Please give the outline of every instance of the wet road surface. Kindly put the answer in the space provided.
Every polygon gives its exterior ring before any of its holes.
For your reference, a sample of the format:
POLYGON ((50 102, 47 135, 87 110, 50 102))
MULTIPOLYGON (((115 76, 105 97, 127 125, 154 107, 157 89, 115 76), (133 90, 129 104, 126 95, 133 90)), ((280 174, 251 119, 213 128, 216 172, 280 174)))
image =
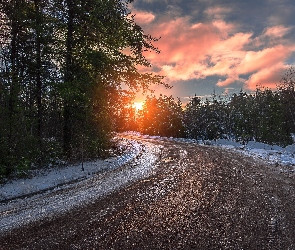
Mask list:
MULTIPOLYGON (((127 170, 135 169, 146 162, 143 157, 152 157, 149 175, 142 178, 136 178, 123 184, 118 188, 104 194, 88 202, 82 203, 62 212, 43 216, 26 224, 4 231, 0 232, 0 249, 295 249, 295 180, 294 175, 275 165, 266 165, 249 157, 216 147, 203 146, 166 140, 146 139, 139 137, 130 137, 126 139, 134 139, 143 145, 142 154, 115 172, 127 175, 127 170)), ((59 193, 49 194, 56 197, 62 194, 65 204, 72 195, 72 189, 65 189, 59 193)), ((113 174, 109 173, 98 178, 106 180, 113 174)), ((0 216, 6 217, 4 209, 0 216)), ((48 197, 40 195, 41 200, 48 197)), ((34 207, 34 201, 29 206, 34 207)), ((94 185, 100 185, 94 181, 94 185)))

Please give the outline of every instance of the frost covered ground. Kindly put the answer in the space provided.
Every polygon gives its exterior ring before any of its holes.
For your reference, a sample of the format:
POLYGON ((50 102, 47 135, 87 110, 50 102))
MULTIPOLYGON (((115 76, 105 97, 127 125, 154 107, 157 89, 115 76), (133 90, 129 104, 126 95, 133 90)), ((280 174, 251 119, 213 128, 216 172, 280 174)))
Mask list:
MULTIPOLYGON (((220 139, 215 141, 211 141, 207 140, 206 142, 188 139, 172 139, 177 141, 184 142, 198 143, 200 145, 206 145, 219 146, 230 150, 234 150, 242 153, 249 156, 266 161, 267 163, 276 164, 289 165, 293 167, 295 171, 295 144, 289 145, 285 148, 275 145, 270 145, 263 143, 251 141, 246 145, 240 143, 232 140, 220 139)), ((168 138, 171 139, 173 138, 168 138)))
POLYGON ((84 171, 82 171, 82 163, 79 164, 62 167, 31 171, 29 174, 31 178, 17 179, 11 180, 0 186, 0 201, 7 200, 52 189, 57 188, 63 185, 82 180, 88 179, 99 173, 113 170, 121 166, 136 157, 141 152, 141 145, 135 141, 129 140, 120 140, 118 147, 124 151, 122 155, 104 160, 99 160, 91 162, 87 162, 83 163, 84 171))
MULTIPOLYGON (((0 202, 6 200, 27 195, 57 188, 63 185, 81 180, 89 179, 98 173, 110 171, 119 167, 136 157, 141 151, 141 145, 135 140, 121 140, 119 146, 120 147, 126 149, 122 155, 104 160, 99 160, 92 162, 87 162, 83 164, 84 168, 82 172, 82 165, 80 164, 57 168, 48 169, 32 172, 32 178, 18 179, 12 180, 0 186, 0 202)), ((284 148, 274 145, 270 145, 257 142, 249 142, 246 146, 234 141, 222 139, 215 141, 206 141, 204 142, 190 139, 174 138, 141 135, 135 132, 126 132, 124 135, 140 136, 147 139, 171 140, 188 143, 196 143, 200 145, 209 145, 222 147, 230 150, 234 150, 253 157, 259 159, 267 161, 269 163, 287 165, 292 167, 291 171, 295 171, 295 143, 284 148)))
MULTIPOLYGON (((180 142, 191 143, 197 143, 198 145, 217 146, 230 150, 234 150, 249 156, 266 161, 267 163, 274 164, 288 165, 292 167, 295 172, 295 144, 289 145, 285 147, 281 147, 276 145, 271 145, 259 142, 249 141, 247 145, 244 145, 238 142, 231 140, 223 139, 219 139, 215 141, 208 140, 204 141, 192 139, 159 137, 160 136, 149 136, 143 135, 144 138, 152 138, 162 140, 172 140, 180 142)), ((137 135, 141 134, 135 133, 137 135)))
POLYGON ((63 214, 71 210, 90 204, 98 199, 119 189, 134 181, 144 178, 150 175, 156 166, 156 162, 161 151, 162 146, 147 142, 143 143, 135 140, 121 138, 119 141, 119 146, 124 148, 124 152, 120 156, 101 161, 84 164, 84 172, 81 165, 69 166, 57 169, 50 169, 40 172, 35 172, 31 178, 13 180, 8 183, 2 185, 0 189, 1 198, 0 203, 0 234, 21 226, 46 218, 52 218, 58 214, 63 214))
MULTIPOLYGON (((292 162, 292 152, 282 149, 255 143, 256 149, 241 145, 226 141, 216 141, 217 147, 208 141, 198 146, 201 142, 179 139, 144 136, 132 133, 127 133, 118 136, 129 148, 121 157, 113 158, 110 166, 129 154, 126 164, 115 167, 111 170, 107 167, 99 173, 90 174, 92 177, 72 182, 38 194, 8 201, 0 202, 0 249, 160 249, 295 249, 295 183, 294 166, 289 167, 292 162), (236 150, 249 154, 258 153, 256 157, 263 157, 272 164, 265 164, 263 159, 256 160, 251 157, 245 156, 236 150), (276 164, 279 160, 290 165, 276 164), (291 157, 288 161, 282 155, 291 157)), ((79 173, 82 169, 76 169, 79 173)))

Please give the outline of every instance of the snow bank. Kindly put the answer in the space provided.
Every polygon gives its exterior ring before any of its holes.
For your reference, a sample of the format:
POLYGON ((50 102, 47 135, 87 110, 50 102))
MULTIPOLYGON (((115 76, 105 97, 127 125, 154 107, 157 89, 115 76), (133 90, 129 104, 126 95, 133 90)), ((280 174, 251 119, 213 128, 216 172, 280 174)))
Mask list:
MULTIPOLYGON (((141 135, 144 138, 164 140, 171 140, 179 142, 188 143, 195 143, 200 145, 219 146, 230 150, 234 150, 242 153, 249 156, 260 159, 264 160, 269 163, 274 164, 290 165, 293 169, 292 171, 295 171, 295 144, 289 145, 284 148, 277 145, 271 145, 259 142, 249 141, 247 145, 242 144, 233 140, 228 139, 208 140, 203 141, 201 140, 181 138, 163 137, 158 136, 141 135)), ((139 135, 137 132, 136 135, 139 135)))
POLYGON ((56 168, 34 171, 32 178, 20 179, 12 180, 0 186, 0 201, 1 201, 43 191, 49 190, 62 185, 84 179, 90 178, 98 173, 112 170, 121 166, 132 159, 138 155, 141 149, 141 145, 137 142, 133 140, 121 140, 119 146, 128 149, 120 156, 111 158, 104 160, 99 160, 92 162, 87 162, 83 164, 84 170, 82 172, 82 164, 73 165, 64 167, 56 168))
MULTIPOLYGON (((273 164, 277 164, 288 165, 292 167, 295 172, 295 144, 289 145, 284 148, 277 145, 271 145, 259 142, 249 141, 247 145, 242 144, 233 140, 228 139, 208 140, 203 141, 194 139, 179 138, 165 137, 156 136, 142 135, 137 132, 128 132, 129 134, 140 136, 147 139, 170 140, 187 143, 196 143, 200 145, 209 145, 218 146, 243 153, 244 154, 256 158, 264 160, 269 163, 273 164)), ((293 136, 295 143, 295 133, 293 136)))
MULTIPOLYGON (((52 189, 61 185, 89 178, 101 172, 110 171, 123 165, 137 156, 141 150, 142 145, 135 140, 129 140, 121 140, 121 147, 129 149, 120 156, 111 158, 104 160, 98 160, 94 162, 90 162, 84 163, 84 171, 82 171, 82 165, 80 164, 58 168, 49 169, 36 172, 32 178, 28 179, 22 179, 12 180, 0 186, 0 201, 1 201, 52 189)), ((270 145, 257 142, 249 142, 246 146, 232 140, 220 139, 216 141, 206 141, 204 142, 193 139, 175 138, 141 135, 137 132, 128 132, 128 134, 148 139, 167 140, 172 140, 187 143, 196 143, 202 145, 208 145, 219 146, 230 150, 234 150, 253 157, 267 161, 268 163, 290 165, 295 172, 295 143, 284 148, 274 145, 270 145)))
MULTIPOLYGON (((277 145, 271 145, 259 142, 249 141, 247 145, 244 145, 238 142, 231 140, 223 139, 219 139, 215 141, 213 140, 199 141, 190 139, 176 138, 172 139, 180 142, 193 143, 197 143, 200 145, 209 145, 218 146, 243 153, 244 154, 256 158, 264 160, 269 163, 274 164, 279 164, 292 166, 294 172, 295 170, 295 144, 287 146, 284 148, 277 145)), ((168 139, 170 138, 165 138, 168 139)))

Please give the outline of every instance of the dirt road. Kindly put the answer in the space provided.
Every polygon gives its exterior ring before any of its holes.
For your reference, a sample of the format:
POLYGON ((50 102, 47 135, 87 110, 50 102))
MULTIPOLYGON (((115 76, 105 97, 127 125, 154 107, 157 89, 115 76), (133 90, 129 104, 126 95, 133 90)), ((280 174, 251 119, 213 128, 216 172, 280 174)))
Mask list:
MULTIPOLYGON (((153 155, 156 159, 153 163, 152 171, 147 178, 133 180, 113 191, 84 205, 75 206, 71 209, 48 217, 44 216, 37 220, 13 229, 0 233, 0 249, 295 249, 295 179, 293 175, 273 165, 267 165, 240 154, 214 147, 163 140, 137 138, 132 137, 142 143, 142 154, 117 171, 124 173, 125 169, 132 169, 142 163, 141 158, 151 147, 143 146, 152 144, 161 148, 160 152, 154 151, 153 155)), ((68 189, 61 191, 65 200, 69 198, 68 189)), ((1 212, 0 216, 5 217, 5 213, 1 212)), ((108 178, 107 174, 102 178, 108 178)))

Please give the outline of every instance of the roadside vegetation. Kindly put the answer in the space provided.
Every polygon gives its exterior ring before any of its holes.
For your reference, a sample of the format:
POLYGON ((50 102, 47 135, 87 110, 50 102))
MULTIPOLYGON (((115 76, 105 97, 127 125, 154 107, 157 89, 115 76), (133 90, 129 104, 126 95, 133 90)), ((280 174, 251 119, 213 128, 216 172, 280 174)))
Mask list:
POLYGON ((277 86, 277 90, 259 87, 252 93, 241 91, 230 96, 224 95, 217 96, 213 93, 211 97, 204 100, 196 96, 192 97, 188 103, 184 106, 180 101, 173 98, 172 96, 148 97, 144 103, 143 108, 136 113, 132 106, 126 108, 125 113, 133 114, 130 116, 123 115, 117 125, 118 131, 129 130, 135 130, 144 134, 173 137, 183 137, 201 140, 206 140, 229 139, 241 142, 245 144, 249 141, 254 141, 261 142, 273 145, 285 146, 293 143, 292 135, 295 131, 295 70, 291 67, 277 86))
POLYGON ((112 146, 112 133, 132 130, 151 135, 215 140, 223 137, 244 142, 251 140, 284 146, 292 143, 291 135, 295 133, 295 69, 289 69, 275 91, 265 88, 259 88, 253 93, 241 92, 230 96, 215 96, 204 100, 194 95, 185 106, 180 100, 170 96, 147 96, 142 108, 137 111, 133 105, 134 96, 137 91, 147 91, 153 84, 159 84, 169 87, 163 80, 162 76, 142 72, 137 69, 151 66, 142 53, 148 51, 157 53, 161 52, 153 44, 158 40, 148 35, 137 25, 127 6, 133 0, 87 1, 70 0, 34 1, 24 0, 14 1, 10 0, 0 2, 0 166, 0 179, 12 176, 21 176, 28 170, 106 156, 112 146))
POLYGON ((145 34, 141 28, 135 22, 128 9, 129 0, 122 1, 118 0, 102 1, 54 0, 50 1, 40 0, 31 1, 27 0, 21 0, 15 1, 9 0, 0 2, 0 147, 0 178, 14 174, 20 174, 29 169, 65 162, 74 162, 82 157, 91 158, 103 156, 108 150, 110 146, 111 133, 114 129, 113 122, 113 116, 126 99, 130 99, 135 91, 139 89, 146 89, 152 84, 163 84, 161 76, 139 72, 135 66, 149 67, 150 65, 143 55, 143 51, 150 51, 159 52, 153 44, 157 39, 145 34))

